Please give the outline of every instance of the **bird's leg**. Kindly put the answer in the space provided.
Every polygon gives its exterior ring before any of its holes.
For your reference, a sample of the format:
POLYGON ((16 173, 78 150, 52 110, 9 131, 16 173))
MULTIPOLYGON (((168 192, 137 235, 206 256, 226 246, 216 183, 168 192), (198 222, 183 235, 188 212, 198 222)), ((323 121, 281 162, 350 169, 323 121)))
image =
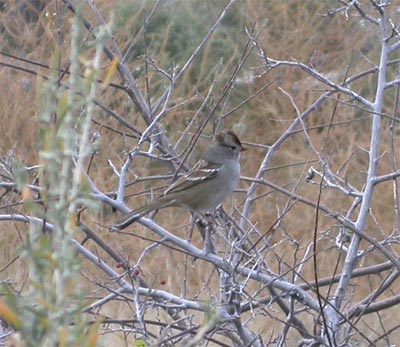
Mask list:
POLYGON ((215 253, 216 251, 211 236, 214 230, 213 225, 214 227, 214 224, 212 220, 208 218, 197 218, 196 223, 197 226, 202 237, 204 241, 204 250, 208 253, 215 253))
POLYGON ((206 253, 214 253, 215 255, 215 249, 214 245, 212 241, 211 234, 211 227, 210 229, 211 224, 208 224, 205 230, 206 231, 205 235, 204 244, 204 249, 206 253))

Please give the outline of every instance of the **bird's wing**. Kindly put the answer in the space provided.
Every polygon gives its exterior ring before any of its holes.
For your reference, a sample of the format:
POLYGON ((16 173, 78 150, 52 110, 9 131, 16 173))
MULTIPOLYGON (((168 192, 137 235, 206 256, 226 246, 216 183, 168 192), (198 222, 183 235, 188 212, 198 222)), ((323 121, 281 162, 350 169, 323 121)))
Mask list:
POLYGON ((182 190, 188 189, 200 183, 208 180, 214 177, 217 173, 221 166, 221 165, 217 164, 207 163, 202 163, 194 168, 190 173, 186 175, 181 177, 168 188, 162 195, 165 195, 181 191, 182 190))

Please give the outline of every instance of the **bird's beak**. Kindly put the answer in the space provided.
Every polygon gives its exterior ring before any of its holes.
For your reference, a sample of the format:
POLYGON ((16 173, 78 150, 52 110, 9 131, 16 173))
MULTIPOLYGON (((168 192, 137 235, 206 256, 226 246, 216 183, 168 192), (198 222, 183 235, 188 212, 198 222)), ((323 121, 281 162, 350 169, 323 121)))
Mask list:
POLYGON ((242 145, 241 152, 244 152, 249 150, 249 148, 245 147, 244 147, 242 145))

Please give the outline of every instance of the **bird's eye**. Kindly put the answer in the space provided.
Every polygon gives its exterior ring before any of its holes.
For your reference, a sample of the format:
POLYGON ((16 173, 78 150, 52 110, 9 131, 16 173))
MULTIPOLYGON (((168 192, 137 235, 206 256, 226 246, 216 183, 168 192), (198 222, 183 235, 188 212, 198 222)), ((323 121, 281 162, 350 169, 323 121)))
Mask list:
POLYGON ((231 146, 229 147, 233 150, 236 150, 236 146, 231 146))

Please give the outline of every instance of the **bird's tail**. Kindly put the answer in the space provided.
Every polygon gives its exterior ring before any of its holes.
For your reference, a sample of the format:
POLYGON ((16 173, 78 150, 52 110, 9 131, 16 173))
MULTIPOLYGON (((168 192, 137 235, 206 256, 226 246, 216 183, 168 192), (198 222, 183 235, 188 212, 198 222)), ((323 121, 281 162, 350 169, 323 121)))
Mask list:
POLYGON ((138 209, 133 211, 126 215, 118 222, 109 229, 112 231, 118 231, 124 229, 142 217, 146 216, 149 213, 154 210, 153 206, 151 203, 150 205, 146 205, 138 209))
POLYGON ((143 206, 138 209, 133 211, 126 215, 116 224, 110 227, 110 231, 118 231, 124 229, 141 218, 153 211, 172 206, 174 205, 174 201, 170 201, 163 203, 162 199, 157 199, 157 200, 149 204, 143 206))

